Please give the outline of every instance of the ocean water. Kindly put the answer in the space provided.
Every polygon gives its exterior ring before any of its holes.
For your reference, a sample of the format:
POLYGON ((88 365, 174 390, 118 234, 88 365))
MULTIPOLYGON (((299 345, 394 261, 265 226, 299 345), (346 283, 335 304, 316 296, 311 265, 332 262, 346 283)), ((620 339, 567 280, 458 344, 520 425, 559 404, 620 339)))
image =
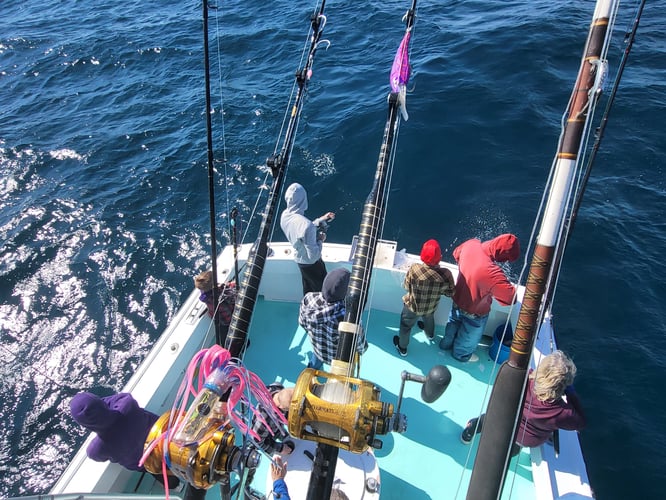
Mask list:
MULTIPOLYGON (((0 26, 0 497, 48 492, 85 436, 68 415, 68 400, 80 390, 116 391, 121 389, 191 290, 192 276, 210 263, 201 8, 200 2, 34 1, 2 0, 0 26)), ((397 240, 400 246, 417 253, 423 240, 437 237, 448 260, 453 247, 470 237, 487 238, 509 230, 527 242, 556 146, 561 118, 572 89, 594 7, 594 1, 511 0, 492 5, 480 1, 420 2, 412 44, 413 77, 407 103, 410 118, 402 123, 383 239, 397 240)), ((573 356, 579 370, 577 387, 587 410, 589 427, 580 434, 591 482, 599 499, 660 498, 666 459, 666 405, 662 397, 666 358, 664 311, 666 285, 661 257, 666 253, 666 199, 664 175, 666 104, 665 1, 647 4, 563 267, 554 307, 559 346, 573 356)), ((312 215, 332 210, 338 214, 328 239, 347 243, 357 230, 361 208, 372 181, 383 132, 390 66, 404 27, 400 20, 410 3, 400 0, 326 3, 328 49, 319 49, 287 180, 307 185, 312 215)), ((234 0, 220 3, 210 25, 211 39, 219 245, 228 243, 226 213, 238 206, 251 241, 257 229, 250 216, 258 189, 265 181, 264 159, 274 151, 314 2, 234 0)), ((630 27, 636 6, 626 2, 618 19, 619 32, 630 27)), ((612 74, 625 47, 618 35, 608 51, 612 74)))

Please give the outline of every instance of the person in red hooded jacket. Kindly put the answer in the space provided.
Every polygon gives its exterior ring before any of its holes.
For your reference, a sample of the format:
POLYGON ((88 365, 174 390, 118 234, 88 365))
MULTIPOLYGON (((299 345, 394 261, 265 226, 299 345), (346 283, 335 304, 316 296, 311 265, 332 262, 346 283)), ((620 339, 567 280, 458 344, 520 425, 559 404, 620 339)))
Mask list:
POLYGON ((478 361, 478 357, 474 352, 483 334, 494 297, 501 305, 510 305, 514 300, 516 289, 496 262, 512 262, 518 259, 520 252, 520 246, 517 237, 512 234, 503 234, 491 240, 483 242, 477 239, 469 239, 454 249, 453 255, 459 265, 459 273, 452 299, 453 303, 445 329, 445 333, 438 347, 444 350, 452 349, 453 358, 463 362, 478 361))

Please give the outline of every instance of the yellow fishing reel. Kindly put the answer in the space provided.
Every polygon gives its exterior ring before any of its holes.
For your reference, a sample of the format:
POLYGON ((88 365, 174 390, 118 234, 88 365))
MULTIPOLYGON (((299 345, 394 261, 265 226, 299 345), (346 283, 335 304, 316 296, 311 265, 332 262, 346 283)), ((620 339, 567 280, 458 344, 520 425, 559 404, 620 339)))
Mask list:
MULTIPOLYGON (((359 454, 371 447, 379 449, 384 443, 375 436, 386 434, 391 431, 404 432, 406 425, 405 416, 395 412, 392 404, 380 401, 380 388, 368 381, 339 374, 325 372, 308 368, 302 372, 296 383, 289 410, 289 432, 296 438, 320 442, 359 454)), ((332 371, 345 372, 344 367, 335 367, 337 361, 333 361, 332 371)))
MULTIPOLYGON (((184 443, 173 440, 169 442, 168 452, 170 472, 199 489, 208 489, 233 471, 239 472, 241 467, 257 468, 260 458, 259 452, 251 448, 244 454, 242 449, 235 445, 235 434, 230 424, 216 418, 210 418, 207 423, 208 429, 203 438, 190 443, 184 443)), ((161 438, 144 463, 145 469, 151 473, 161 473, 164 456, 164 441, 161 438)), ((156 439, 160 438, 168 428, 171 412, 166 412, 156 421, 147 437, 146 448, 156 439)))

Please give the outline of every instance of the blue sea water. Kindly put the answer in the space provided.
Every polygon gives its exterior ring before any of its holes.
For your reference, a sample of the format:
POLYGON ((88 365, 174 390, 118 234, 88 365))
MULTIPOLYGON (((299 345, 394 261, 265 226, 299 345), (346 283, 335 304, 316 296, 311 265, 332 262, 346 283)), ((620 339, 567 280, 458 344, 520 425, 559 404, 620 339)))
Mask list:
MULTIPOLYGON (((121 389, 191 290, 193 276, 210 262, 201 9, 199 2, 35 1, 3 0, 0 19, 0 296, 0 497, 48 492, 85 436, 68 416, 68 401, 76 392, 93 388, 115 392, 121 389)), ((424 239, 437 237, 447 259, 455 246, 469 237, 487 238, 509 230, 527 242, 557 142, 561 118, 573 86, 594 6, 594 1, 510 0, 490 5, 481 1, 420 2, 412 44, 413 75, 408 103, 409 121, 402 122, 384 235, 415 253, 424 239)), ((599 499, 660 498, 666 461, 666 405, 662 399, 666 357, 663 315, 666 289, 661 257, 666 253, 666 199, 664 175, 666 103, 665 1, 648 2, 563 266, 554 308, 559 346, 572 355, 579 369, 577 387, 588 413, 589 427, 580 434, 591 481, 599 499)), ((361 207, 373 179, 385 118, 389 68, 404 29, 400 19, 410 4, 402 0, 327 3, 325 36, 332 45, 319 51, 287 180, 308 186, 312 213, 333 210, 338 215, 328 239, 347 243, 357 231, 361 207)), ((251 236, 257 227, 248 220, 258 188, 265 180, 264 159, 274 151, 314 2, 234 0, 219 3, 219 13, 211 19, 213 91, 219 245, 227 243, 226 214, 231 206, 238 206, 251 236)), ((630 26, 636 6, 626 2, 617 22, 620 32, 630 26)), ((619 35, 609 50, 610 67, 615 69, 625 47, 619 35)))

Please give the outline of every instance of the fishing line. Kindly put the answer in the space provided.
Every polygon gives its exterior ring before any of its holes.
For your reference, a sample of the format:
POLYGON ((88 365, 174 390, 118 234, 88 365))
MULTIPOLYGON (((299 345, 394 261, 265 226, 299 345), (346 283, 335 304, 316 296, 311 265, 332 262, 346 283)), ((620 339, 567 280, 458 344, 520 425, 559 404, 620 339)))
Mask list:
MULTIPOLYGON (((218 88, 220 104, 220 110, 221 134, 222 160, 224 167, 224 186, 229 186, 228 164, 226 148, 225 121, 224 115, 225 115, 222 75, 223 74, 221 56, 222 52, 221 39, 222 38, 220 24, 221 11, 215 6, 208 6, 218 14, 215 16, 216 26, 217 55, 218 73, 218 88)), ((224 189, 226 200, 226 215, 231 213, 229 194, 229 189, 224 189)), ((231 217, 227 217, 228 221, 228 230, 231 234, 231 217)), ((206 111, 214 112, 214 108, 206 111)))
MULTIPOLYGON (((304 42, 299 62, 299 68, 304 68, 307 79, 303 84, 303 91, 299 94, 300 87, 298 78, 294 78, 288 101, 273 152, 273 157, 281 156, 287 159, 283 166, 285 170, 284 175, 286 176, 295 142, 291 140, 295 135, 301 120, 302 99, 306 97, 306 84, 311 75, 314 53, 321 44, 331 44, 328 40, 319 39, 326 24, 326 17, 323 13, 325 0, 320 5, 318 1, 315 2, 311 20, 318 19, 317 32, 311 22, 304 42), (294 118, 290 135, 285 131, 291 117, 294 118)), ((263 194, 269 187, 269 178, 273 176, 271 170, 267 167, 263 182, 260 187, 260 191, 252 211, 252 218, 256 212, 263 194)), ((279 211, 287 185, 283 182, 278 196, 276 211, 279 211)), ((269 241, 272 241, 277 225, 277 216, 272 222, 269 234, 269 241)), ((244 240, 249 230, 249 223, 243 239, 244 240)))
MULTIPOLYGON (((591 175, 592 167, 600 146, 608 119, 630 51, 633 45, 645 2, 643 0, 639 2, 630 28, 626 29, 624 41, 626 45, 619 62, 617 72, 603 113, 595 133, 595 140, 593 146, 589 148, 590 134, 588 129, 582 156, 580 162, 581 166, 579 170, 574 198, 568 213, 569 215, 562 227, 560 238, 556 252, 557 272, 549 286, 552 291, 549 302, 552 304, 560 274, 560 263, 567 246, 576 221, 582 200, 591 175), (589 157, 585 160, 588 149, 590 150, 589 157)), ((605 58, 609 50, 612 33, 609 31, 606 38, 603 53, 605 58)), ((617 5, 609 24, 614 28, 616 23, 617 5)), ((604 89, 601 85, 596 91, 598 97, 604 89)), ((595 110, 599 100, 595 98, 595 110)))

